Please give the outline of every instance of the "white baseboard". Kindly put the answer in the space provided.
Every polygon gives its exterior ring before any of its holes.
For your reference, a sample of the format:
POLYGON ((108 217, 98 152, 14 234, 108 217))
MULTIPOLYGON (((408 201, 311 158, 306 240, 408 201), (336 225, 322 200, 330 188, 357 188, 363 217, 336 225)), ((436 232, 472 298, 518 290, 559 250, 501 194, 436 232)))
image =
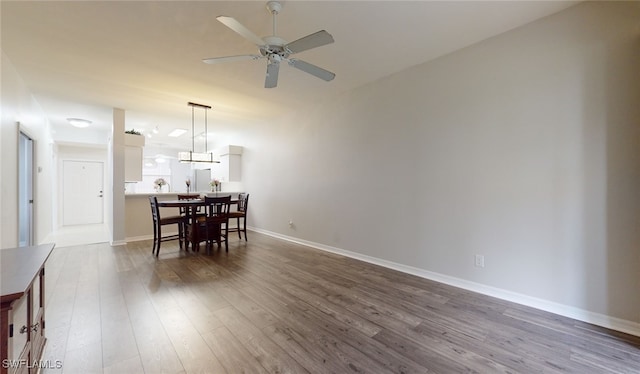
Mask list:
POLYGON ((512 302, 542 310, 588 323, 619 331, 640 337, 640 323, 621 319, 542 299, 454 277, 365 255, 358 253, 273 232, 252 227, 248 227, 249 230, 284 240, 363 261, 427 279, 512 302))
MULTIPOLYGON (((154 237, 153 234, 149 234, 151 235, 145 235, 125 238, 126 243, 130 242, 133 242, 147 240, 153 240, 154 237)), ((176 235, 179 233, 176 231, 174 232, 163 232, 163 235, 176 235)))
POLYGON ((125 240, 127 243, 132 242, 147 240, 153 240, 153 235, 142 235, 144 236, 128 237, 125 240))

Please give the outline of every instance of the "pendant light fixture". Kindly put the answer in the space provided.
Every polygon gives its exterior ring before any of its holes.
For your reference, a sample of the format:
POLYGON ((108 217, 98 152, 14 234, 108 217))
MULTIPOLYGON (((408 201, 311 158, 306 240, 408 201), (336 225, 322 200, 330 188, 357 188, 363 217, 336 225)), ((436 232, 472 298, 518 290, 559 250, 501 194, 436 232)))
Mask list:
POLYGON ((207 111, 212 107, 206 105, 189 102, 188 101, 188 105, 192 107, 192 146, 191 151, 183 152, 178 152, 178 158, 180 162, 187 163, 218 163, 221 161, 214 160, 212 153, 208 152, 207 147, 208 140, 207 117, 207 111), (195 115, 195 109, 196 107, 204 109, 205 117, 204 121, 205 127, 204 153, 195 152, 195 133, 194 129, 195 115))

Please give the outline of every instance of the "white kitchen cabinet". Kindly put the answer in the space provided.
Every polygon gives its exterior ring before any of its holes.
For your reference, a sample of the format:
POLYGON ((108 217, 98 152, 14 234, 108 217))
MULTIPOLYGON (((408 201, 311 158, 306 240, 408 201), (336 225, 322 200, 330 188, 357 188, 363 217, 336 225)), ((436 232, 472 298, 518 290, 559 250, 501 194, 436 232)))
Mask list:
POLYGON ((144 136, 129 134, 125 134, 125 182, 135 182, 142 181, 143 155, 143 147, 145 143, 145 138, 144 136))
POLYGON ((142 181, 143 152, 142 148, 137 147, 125 146, 125 182, 133 182, 142 181))
POLYGON ((220 161, 221 162, 214 167, 214 177, 218 178, 223 182, 241 182, 241 157, 243 149, 241 146, 230 145, 220 148, 217 152, 220 161))

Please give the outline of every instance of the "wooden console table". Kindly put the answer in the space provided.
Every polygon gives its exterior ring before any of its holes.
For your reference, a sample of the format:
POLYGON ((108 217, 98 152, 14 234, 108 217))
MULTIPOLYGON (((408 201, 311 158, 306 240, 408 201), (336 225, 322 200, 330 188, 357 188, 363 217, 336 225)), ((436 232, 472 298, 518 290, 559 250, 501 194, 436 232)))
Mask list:
POLYGON ((6 249, 0 250, 0 262, 1 266, 0 281, 0 374, 13 373, 34 373, 38 371, 38 367, 46 341, 45 334, 45 318, 44 314, 45 300, 45 263, 54 247, 54 243, 35 246, 6 249))

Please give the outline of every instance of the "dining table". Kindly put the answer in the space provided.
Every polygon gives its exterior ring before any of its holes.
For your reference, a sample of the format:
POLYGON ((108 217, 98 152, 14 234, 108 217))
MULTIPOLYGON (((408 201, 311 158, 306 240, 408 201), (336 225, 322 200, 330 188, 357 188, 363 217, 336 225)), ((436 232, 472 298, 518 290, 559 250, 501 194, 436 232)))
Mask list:
MULTIPOLYGON (((192 232, 191 235, 191 243, 193 252, 198 246, 197 239, 199 236, 198 229, 199 225, 195 224, 197 221, 198 207, 206 207, 207 204, 204 198, 194 195, 193 199, 162 200, 157 201, 160 208, 183 208, 185 212, 185 216, 188 217, 188 223, 191 227, 192 232)), ((231 198, 230 205, 238 205, 238 199, 231 198)), ((185 240, 185 250, 188 250, 188 242, 185 240)), ((221 194, 215 197, 225 197, 230 195, 221 194)))

